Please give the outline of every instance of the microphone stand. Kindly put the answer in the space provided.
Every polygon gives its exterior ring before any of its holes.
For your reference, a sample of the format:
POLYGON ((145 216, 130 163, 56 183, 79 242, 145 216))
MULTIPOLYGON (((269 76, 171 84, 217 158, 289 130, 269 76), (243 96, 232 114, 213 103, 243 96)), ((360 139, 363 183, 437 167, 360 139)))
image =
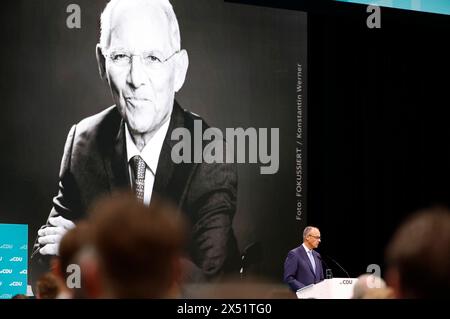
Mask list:
POLYGON ((335 260, 329 256, 328 255, 324 255, 328 258, 334 263, 346 274, 349 279, 350 277, 350 276, 348 272, 335 260))
MULTIPOLYGON (((329 256, 325 254, 323 255, 330 260, 335 264, 346 274, 349 279, 350 277, 350 276, 348 272, 335 260, 329 256)), ((325 266, 328 268, 329 268, 327 264, 321 256, 320 255, 319 259, 324 262, 325 266)))

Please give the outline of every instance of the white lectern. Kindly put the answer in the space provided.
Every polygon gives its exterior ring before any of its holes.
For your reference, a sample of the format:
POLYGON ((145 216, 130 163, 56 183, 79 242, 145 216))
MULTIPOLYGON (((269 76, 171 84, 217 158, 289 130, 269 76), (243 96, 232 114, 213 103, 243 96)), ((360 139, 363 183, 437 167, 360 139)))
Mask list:
POLYGON ((308 286, 300 289, 296 292, 297 298, 302 299, 308 299, 312 298, 317 299, 350 299, 353 294, 353 288, 356 283, 358 279, 354 278, 334 278, 332 279, 327 279, 317 284, 308 286))

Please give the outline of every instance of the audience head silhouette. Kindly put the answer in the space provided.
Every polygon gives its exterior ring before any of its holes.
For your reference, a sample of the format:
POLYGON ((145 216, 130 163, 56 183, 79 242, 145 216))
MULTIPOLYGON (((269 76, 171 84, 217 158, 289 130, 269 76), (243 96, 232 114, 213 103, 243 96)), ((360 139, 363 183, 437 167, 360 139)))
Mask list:
POLYGON ((446 208, 434 208, 416 213, 399 228, 387 248, 386 259, 389 268, 388 275, 388 283, 394 290, 396 297, 401 298, 442 298, 449 295, 450 287, 450 211, 446 208))
POLYGON ((90 236, 89 245, 85 247, 80 260, 83 274, 86 280, 84 289, 89 298, 163 298, 178 297, 182 275, 181 257, 185 240, 185 226, 180 214, 164 201, 153 199, 152 204, 148 207, 141 203, 132 194, 116 194, 110 197, 100 200, 92 209, 89 221, 90 225, 90 236))

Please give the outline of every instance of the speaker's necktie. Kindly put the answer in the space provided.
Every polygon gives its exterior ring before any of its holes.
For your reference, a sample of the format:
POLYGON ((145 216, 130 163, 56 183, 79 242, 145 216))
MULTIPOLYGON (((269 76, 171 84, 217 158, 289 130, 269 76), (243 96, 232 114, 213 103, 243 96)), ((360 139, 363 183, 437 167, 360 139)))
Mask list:
POLYGON ((144 198, 144 194, 145 178, 146 165, 144 161, 140 156, 136 155, 131 159, 134 176, 134 189, 136 196, 137 197, 139 201, 143 202, 144 198))
POLYGON ((311 262, 314 273, 316 272, 316 266, 314 258, 312 254, 312 251, 309 251, 308 253, 310 261, 311 262))

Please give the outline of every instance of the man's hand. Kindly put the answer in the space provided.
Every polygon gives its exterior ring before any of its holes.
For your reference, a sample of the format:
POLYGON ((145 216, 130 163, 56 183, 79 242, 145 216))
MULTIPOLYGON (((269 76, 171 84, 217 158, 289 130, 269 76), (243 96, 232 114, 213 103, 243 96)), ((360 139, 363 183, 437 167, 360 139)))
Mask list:
POLYGON ((67 231, 75 227, 75 224, 71 221, 62 217, 61 215, 57 217, 50 217, 48 221, 50 225, 38 231, 38 240, 39 244, 44 246, 38 250, 43 255, 58 255, 59 244, 62 238, 67 231))

